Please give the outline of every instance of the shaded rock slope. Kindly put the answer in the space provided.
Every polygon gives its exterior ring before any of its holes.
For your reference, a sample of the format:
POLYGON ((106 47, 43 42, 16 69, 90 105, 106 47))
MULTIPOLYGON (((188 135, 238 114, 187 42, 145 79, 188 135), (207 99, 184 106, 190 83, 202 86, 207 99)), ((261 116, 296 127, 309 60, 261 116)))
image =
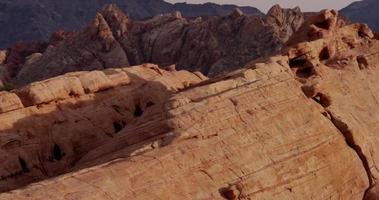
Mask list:
POLYGON ((379 42, 366 25, 358 24, 338 26, 337 11, 327 10, 308 19, 288 41, 281 53, 264 60, 250 62, 244 68, 216 78, 208 79, 201 74, 175 70, 171 67, 163 70, 152 64, 116 69, 70 73, 40 82, 35 82, 17 90, 0 93, 0 158, 3 163, 0 167, 1 180, 0 187, 1 191, 14 190, 0 194, 0 199, 187 199, 276 199, 316 199, 373 200, 378 199, 379 139, 379 77, 379 42), (22 187, 38 180, 44 181, 22 187))
POLYGON ((366 23, 375 31, 379 32, 379 2, 376 0, 364 0, 362 1, 358 1, 354 2, 345 8, 340 11, 342 15, 346 16, 347 17, 351 20, 355 22, 366 23))
POLYGON ((151 19, 143 21, 136 21, 129 19, 116 5, 110 5, 97 14, 95 20, 83 30, 69 37, 55 45, 49 45, 42 55, 24 65, 17 67, 17 74, 11 77, 16 85, 23 85, 34 81, 41 80, 73 71, 84 70, 102 69, 112 67, 138 65, 148 62, 157 64, 164 67, 175 64, 178 69, 185 69, 191 71, 199 71, 208 76, 213 76, 239 68, 250 60, 269 55, 279 50, 292 34, 299 28, 303 21, 303 14, 298 8, 292 9, 283 9, 278 6, 273 7, 266 16, 248 16, 238 9, 226 16, 220 17, 208 17, 191 19, 183 17, 180 12, 157 16, 151 19))
MULTIPOLYGON (((200 16, 225 15, 238 6, 232 5, 219 5, 211 3, 203 4, 187 4, 183 3, 173 4, 168 3, 162 0, 70 0, 61 1, 43 0, 33 1, 17 0, 2 0, 0 3, 0 25, 3 29, 0 33, 0 47, 4 48, 18 41, 26 41, 45 40, 53 32, 57 30, 70 30, 79 29, 88 24, 93 17, 104 5, 113 3, 118 5, 125 12, 129 14, 132 19, 145 19, 160 14, 177 11, 182 11, 184 15, 190 17, 200 16)), ((258 9, 251 7, 239 7, 245 12, 251 14, 262 14, 258 9)))

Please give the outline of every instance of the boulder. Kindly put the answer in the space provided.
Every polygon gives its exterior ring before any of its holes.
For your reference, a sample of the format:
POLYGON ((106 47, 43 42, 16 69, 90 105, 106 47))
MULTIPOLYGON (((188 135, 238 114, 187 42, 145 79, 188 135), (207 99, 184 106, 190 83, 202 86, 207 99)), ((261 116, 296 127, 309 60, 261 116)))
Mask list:
POLYGON ((80 81, 83 88, 86 93, 93 93, 111 88, 115 86, 115 84, 104 72, 100 71, 91 71, 93 72, 84 73, 79 75, 78 78, 80 81))
POLYGON ((17 94, 21 99, 25 106, 39 105, 44 103, 48 103, 54 101, 63 100, 73 96, 78 96, 84 94, 83 87, 80 78, 69 76, 60 76, 54 78, 43 81, 30 84, 22 88, 15 90, 17 94))
POLYGON ((2 65, 6 62, 8 51, 6 50, 1 50, 0 53, 0 65, 2 65))
POLYGON ((0 114, 3 113, 19 109, 21 109, 24 107, 19 97, 14 93, 9 92, 5 91, 0 91, 0 114))

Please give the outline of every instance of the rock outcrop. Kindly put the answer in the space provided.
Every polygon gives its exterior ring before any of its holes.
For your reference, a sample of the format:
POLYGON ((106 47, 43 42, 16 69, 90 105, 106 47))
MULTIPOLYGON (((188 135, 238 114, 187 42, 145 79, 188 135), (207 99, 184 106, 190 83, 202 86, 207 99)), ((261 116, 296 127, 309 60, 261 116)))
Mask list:
POLYGON ((8 48, 4 56, 5 59, 2 63, 6 68, 8 75, 13 78, 17 75, 24 64, 30 64, 25 62, 28 60, 28 57, 35 53, 40 53, 44 52, 47 46, 47 43, 41 42, 30 42, 32 43, 17 42, 17 43, 8 48))
MULTIPOLYGON (((2 29, 0 33, 0 48, 5 48, 19 41, 29 42, 39 40, 44 40, 48 39, 49 35, 58 30, 68 30, 70 31, 83 28, 104 5, 114 3, 117 5, 132 18, 137 20, 146 19, 154 16, 160 14, 168 13, 176 11, 182 11, 184 15, 188 17, 225 15, 239 6, 233 5, 220 5, 212 3, 200 4, 189 4, 181 3, 173 4, 160 0, 87 0, 83 1, 71 0, 60 1, 42 0, 34 1, 16 0, 8 1, 9 0, 0 2, 1 9, 0 12, 1 17, 0 22, 2 29)), ((247 14, 262 14, 259 10, 253 7, 238 7, 247 14)))
POLYGON ((137 65, 145 63, 154 63, 163 67, 176 64, 177 68, 192 71, 199 71, 208 76, 215 76, 237 69, 253 59, 266 56, 278 51, 292 34, 299 28, 303 21, 303 15, 300 9, 283 9, 275 5, 269 12, 267 16, 250 16, 237 9, 229 15, 221 17, 214 17, 190 19, 182 17, 181 13, 177 12, 170 14, 158 16, 145 21, 136 21, 129 19, 116 5, 110 5, 98 13, 94 21, 85 29, 63 41, 58 45, 49 47, 37 61, 25 64, 15 80, 18 85, 23 85, 34 81, 41 80, 73 71, 101 69, 120 66, 137 65))
MULTIPOLYGON (((333 123, 345 137, 348 145, 355 150, 361 160, 369 179, 370 187, 374 187, 378 178, 378 168, 377 164, 379 158, 377 144, 379 138, 376 132, 378 128, 377 124, 379 117, 376 110, 379 108, 377 97, 378 93, 378 82, 377 78, 379 71, 377 67, 379 43, 375 38, 373 32, 364 24, 354 24, 340 28, 336 24, 336 17, 337 13, 333 11, 325 11, 323 15, 312 18, 305 26, 299 29, 304 31, 299 34, 295 34, 292 41, 299 41, 303 40, 312 42, 298 43, 288 50, 289 60, 289 64, 297 78, 303 84, 302 88, 305 94, 325 108, 325 116, 330 119, 333 123)), ((379 194, 372 194, 368 191, 367 199, 378 199, 379 196, 371 197, 379 194)))
MULTIPOLYGON (((83 156, 93 149, 119 135, 124 128, 130 126, 134 123, 139 123, 137 119, 147 115, 143 113, 153 113, 158 117, 163 105, 170 94, 206 79, 203 75, 182 71, 167 71, 159 69, 156 65, 146 64, 145 65, 118 69, 108 69, 104 71, 79 72, 67 74, 43 81, 33 83, 22 88, 8 92, 0 92, 0 158, 1 162, 0 171, 0 191, 4 191, 17 188, 26 184, 58 175, 70 171, 83 156)), ((142 142, 150 137, 158 136, 162 132, 149 133, 150 136, 135 138, 134 143, 142 142)), ((157 128, 163 128, 159 131, 165 131, 165 127, 156 124, 157 128)))
POLYGON ((379 42, 367 26, 360 24, 353 24, 341 27, 337 24, 337 11, 326 10, 310 18, 289 41, 281 54, 247 64, 244 68, 220 77, 208 80, 200 74, 183 71, 176 72, 172 65, 169 71, 162 70, 153 65, 109 70, 102 73, 98 71, 72 73, 28 86, 5 95, 11 95, 29 108, 17 108, 17 101, 2 104, 3 112, 0 116, 1 161, 2 190, 12 189, 37 179, 52 178, 13 191, 0 194, 0 199, 204 199, 363 199, 367 200, 378 199, 378 143, 379 105, 378 56, 379 42), (122 86, 113 86, 120 81, 122 86), (52 177, 63 173, 67 174, 57 177, 52 177))

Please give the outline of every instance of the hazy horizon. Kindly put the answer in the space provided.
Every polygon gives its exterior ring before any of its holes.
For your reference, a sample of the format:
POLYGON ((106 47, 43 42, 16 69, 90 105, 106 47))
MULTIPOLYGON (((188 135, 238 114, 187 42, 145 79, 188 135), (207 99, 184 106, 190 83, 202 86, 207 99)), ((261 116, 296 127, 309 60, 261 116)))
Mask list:
POLYGON ((304 11, 319 11, 326 8, 339 9, 343 8, 353 2, 358 0, 332 0, 334 1, 326 0, 311 1, 299 0, 254 0, 256 1, 248 0, 165 0, 168 2, 174 3, 181 2, 194 3, 198 3, 213 2, 219 4, 234 4, 242 6, 251 6, 255 7, 259 9, 263 12, 265 12, 275 4, 281 5, 282 7, 291 8, 298 6, 304 11))

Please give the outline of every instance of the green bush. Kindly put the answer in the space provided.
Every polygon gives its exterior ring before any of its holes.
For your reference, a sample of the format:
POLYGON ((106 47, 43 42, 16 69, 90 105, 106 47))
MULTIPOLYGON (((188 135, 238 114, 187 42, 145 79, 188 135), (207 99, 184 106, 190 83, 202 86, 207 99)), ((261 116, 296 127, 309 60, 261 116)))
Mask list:
POLYGON ((5 83, 4 85, 0 86, 0 91, 10 91, 14 89, 15 87, 13 84, 9 83, 5 83))

